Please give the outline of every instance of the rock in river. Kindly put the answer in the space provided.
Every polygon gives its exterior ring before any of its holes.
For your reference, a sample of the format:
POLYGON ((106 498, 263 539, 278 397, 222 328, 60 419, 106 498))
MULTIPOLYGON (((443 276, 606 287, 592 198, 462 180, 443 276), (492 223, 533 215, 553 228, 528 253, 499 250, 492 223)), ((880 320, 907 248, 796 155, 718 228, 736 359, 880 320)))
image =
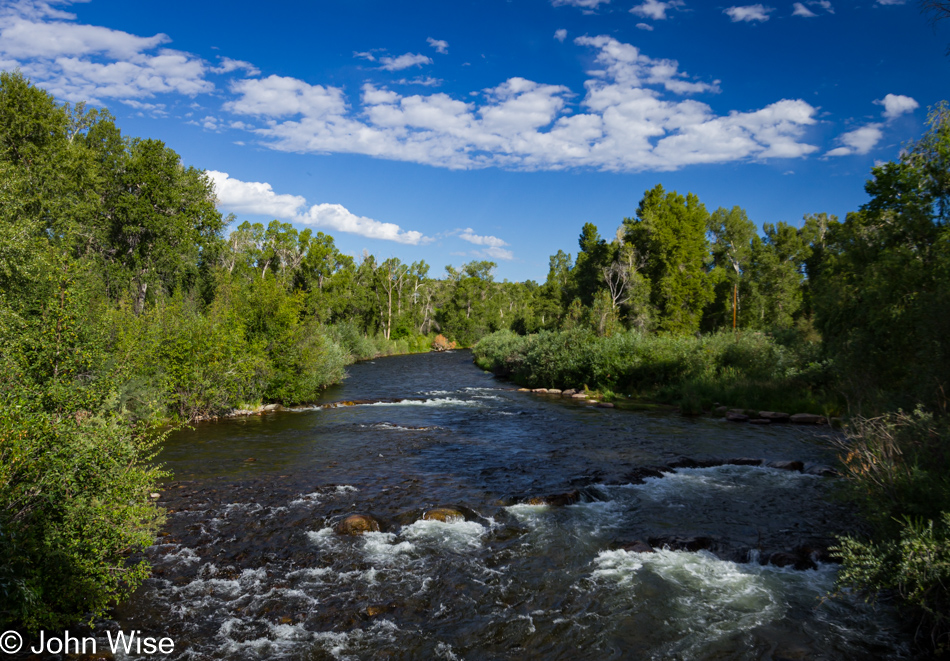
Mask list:
POLYGON ((452 508, 440 507, 426 511, 421 518, 424 520, 435 520, 447 523, 451 523, 465 520, 465 515, 460 511, 452 508))
POLYGON ((336 532, 340 534, 354 536, 363 534, 367 532, 376 532, 380 531, 380 526, 377 520, 369 514, 353 514, 348 516, 338 523, 335 527, 336 532))

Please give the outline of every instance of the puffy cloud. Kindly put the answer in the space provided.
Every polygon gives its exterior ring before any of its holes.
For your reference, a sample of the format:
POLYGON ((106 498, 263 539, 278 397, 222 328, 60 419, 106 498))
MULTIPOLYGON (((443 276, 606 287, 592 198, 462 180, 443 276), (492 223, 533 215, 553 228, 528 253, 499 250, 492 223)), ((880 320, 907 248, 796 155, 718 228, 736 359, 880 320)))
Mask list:
POLYGON ((270 117, 283 117, 304 113, 310 116, 339 115, 347 110, 341 89, 308 84, 293 78, 272 75, 263 79, 247 79, 234 82, 231 86, 231 91, 239 97, 224 104, 225 110, 241 115, 260 115, 270 117))
POLYGON ((207 68, 203 61, 187 53, 158 47, 170 41, 166 34, 143 37, 103 27, 75 23, 75 16, 52 7, 52 2, 8 2, 0 11, 0 60, 6 68, 19 67, 36 82, 62 100, 100 102, 106 98, 125 100, 150 98, 157 94, 174 93, 193 95, 212 91, 215 86, 204 78, 207 68))
POLYGON ((473 251, 471 255, 478 257, 484 257, 490 259, 509 261, 514 260, 514 254, 510 250, 498 247, 488 247, 483 250, 477 251, 473 251))
POLYGON ((863 155, 869 153, 878 143, 883 137, 882 124, 878 123, 872 123, 840 135, 837 140, 842 146, 831 150, 825 156, 842 156, 856 154, 863 155))
POLYGON ((224 207, 233 212, 270 216, 286 219, 296 217, 298 210, 307 203, 305 197, 286 194, 277 195, 269 183, 259 182, 246 182, 232 178, 226 173, 209 169, 206 173, 214 184, 218 205, 224 207))
POLYGON ((395 81, 395 84, 410 85, 418 85, 426 87, 433 87, 440 86, 443 81, 439 79, 429 76, 419 76, 410 80, 405 78, 395 81))
POLYGON ((655 20, 663 20, 667 18, 666 12, 670 9, 674 9, 683 6, 682 0, 670 0, 666 1, 656 0, 644 0, 643 4, 637 5, 630 9, 630 12, 645 18, 649 18, 655 20))
POLYGON ((875 104, 884 106, 883 116, 889 120, 894 119, 905 113, 911 112, 919 107, 918 102, 914 99, 907 96, 891 94, 887 94, 883 99, 874 101, 875 104))
POLYGON ((474 230, 471 228, 467 228, 460 231, 459 236, 462 239, 476 245, 480 245, 498 248, 508 245, 505 241, 493 236, 482 236, 474 234, 474 230))
POLYGON ((368 51, 364 52, 360 52, 354 51, 353 56, 360 59, 364 59, 373 62, 377 61, 372 52, 368 51))
POLYGON ((558 29, 554 34, 554 38, 560 42, 564 42, 567 36, 567 29, 558 29))
POLYGON ((259 69, 251 63, 244 61, 232 59, 228 57, 222 57, 221 62, 219 66, 211 69, 213 73, 224 74, 239 70, 243 70, 247 75, 256 76, 261 73, 259 69))
POLYGON ((438 53, 443 54, 447 54, 449 45, 447 41, 443 40, 437 40, 432 37, 427 38, 427 43, 433 48, 435 48, 438 53))
POLYGON ((652 25, 644 23, 640 22, 642 23, 637 23, 636 26, 639 29, 649 31, 653 31, 654 27, 652 25))
POLYGON ((801 100, 782 100, 758 110, 716 115, 708 105, 694 100, 665 99, 664 93, 676 95, 718 92, 718 82, 695 81, 679 70, 677 61, 652 59, 635 47, 607 36, 576 38, 576 44, 594 49, 596 70, 590 72, 582 100, 565 86, 541 84, 517 76, 464 101, 443 93, 405 95, 369 84, 363 86, 358 109, 350 110, 341 90, 275 76, 235 83, 231 88, 237 96, 225 106, 232 112, 260 117, 266 124, 253 130, 270 149, 308 153, 354 153, 456 169, 491 167, 528 170, 588 167, 613 171, 671 170, 695 163, 718 163, 747 159, 796 158, 817 150, 802 140, 805 129, 815 123, 816 109, 801 100))
POLYGON ((397 71, 409 68, 415 66, 419 66, 432 63, 432 59, 427 56, 420 54, 406 53, 397 57, 380 57, 379 61, 382 65, 379 69, 389 71, 397 71))
POLYGON ((800 2, 795 2, 793 5, 794 10, 792 16, 808 17, 816 17, 817 14, 808 9, 805 5, 800 2))
POLYGON ((340 232, 351 233, 369 238, 392 241, 399 243, 414 245, 424 242, 426 238, 421 232, 402 230, 397 224, 380 222, 366 217, 357 216, 339 204, 324 204, 312 205, 305 213, 295 218, 298 222, 340 232))
POLYGON ((775 9, 760 4, 744 6, 732 6, 722 11, 727 14, 733 22, 763 22, 769 20, 768 14, 775 9))
POLYGON ((397 225, 355 215, 340 204, 317 204, 305 209, 306 199, 301 196, 275 193, 270 183, 258 182, 246 182, 232 178, 226 173, 212 170, 207 172, 210 179, 214 182, 218 205, 234 212, 270 216, 340 232, 352 233, 365 237, 415 245, 428 240, 421 232, 404 230, 397 225))

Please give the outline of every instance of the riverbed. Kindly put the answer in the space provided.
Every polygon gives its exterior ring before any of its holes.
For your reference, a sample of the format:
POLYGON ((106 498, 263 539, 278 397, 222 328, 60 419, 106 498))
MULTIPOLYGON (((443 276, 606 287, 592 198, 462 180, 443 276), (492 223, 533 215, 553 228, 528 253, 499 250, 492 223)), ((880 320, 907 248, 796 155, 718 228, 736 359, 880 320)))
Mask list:
POLYGON ((315 406, 199 425, 170 437, 159 458, 175 475, 163 488, 160 503, 169 510, 168 521, 148 554, 155 572, 108 626, 175 639, 174 659, 909 659, 906 642, 891 613, 847 594, 831 598, 837 568, 823 551, 838 533, 854 526, 853 513, 834 496, 838 479, 819 470, 835 460, 824 428, 741 425, 707 417, 686 418, 674 413, 599 408, 564 398, 523 393, 475 367, 468 351, 384 358, 351 366, 348 378, 315 406), (381 530, 358 536, 341 536, 334 527, 352 512, 373 515, 381 530), (449 522, 422 519, 426 510, 450 506, 465 515, 449 522), (769 468, 769 461, 802 461, 805 471, 769 468), (770 558, 796 558, 781 565, 762 563, 770 558))

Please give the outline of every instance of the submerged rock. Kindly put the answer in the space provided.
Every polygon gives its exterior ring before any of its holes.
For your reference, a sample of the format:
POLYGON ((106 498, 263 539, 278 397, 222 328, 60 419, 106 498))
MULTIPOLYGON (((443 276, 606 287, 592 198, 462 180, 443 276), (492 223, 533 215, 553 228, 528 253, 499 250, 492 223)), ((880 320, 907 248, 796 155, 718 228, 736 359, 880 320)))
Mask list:
POLYGON ((751 466, 762 466, 764 462, 764 459, 752 458, 747 458, 743 457, 741 458, 737 458, 729 459, 724 462, 724 465, 751 466))
POLYGON ((753 418, 747 421, 751 424, 758 425, 767 425, 771 424, 771 420, 764 418, 753 418))
POLYGON ((629 552, 644 553, 650 553, 655 552, 654 547, 647 543, 639 540, 636 541, 625 543, 621 545, 622 549, 629 552))
POLYGON ((730 410, 725 415, 725 419, 729 421, 736 422, 745 422, 749 420, 749 416, 739 411, 735 410, 730 410))
POLYGON ((335 531, 340 534, 353 536, 360 535, 369 532, 376 532, 380 531, 380 526, 377 520, 369 514, 353 514, 346 517, 335 526, 335 531))
POLYGON ((649 537, 648 542, 655 548, 668 548, 672 550, 689 551, 694 552, 702 550, 710 550, 716 545, 716 541, 712 538, 707 536, 691 536, 687 537, 669 536, 661 536, 659 537, 649 537))
POLYGON ((827 424, 827 421, 825 417, 820 415, 807 413, 799 413, 790 416, 790 422, 794 424, 809 424, 813 425, 822 424, 827 424))
POLYGON ((531 505, 566 506, 579 502, 580 498, 580 493, 577 489, 572 491, 560 494, 529 498, 526 503, 531 505))
POLYGON ((423 520, 434 520, 449 523, 464 521, 466 517, 462 512, 453 508, 442 507, 429 510, 424 513, 422 517, 423 520))
POLYGON ((802 472, 804 468, 803 462, 799 461, 772 461, 767 464, 768 467, 781 470, 795 471, 802 472))
POLYGON ((599 402, 595 405, 600 408, 615 408, 615 404, 608 402, 599 402))

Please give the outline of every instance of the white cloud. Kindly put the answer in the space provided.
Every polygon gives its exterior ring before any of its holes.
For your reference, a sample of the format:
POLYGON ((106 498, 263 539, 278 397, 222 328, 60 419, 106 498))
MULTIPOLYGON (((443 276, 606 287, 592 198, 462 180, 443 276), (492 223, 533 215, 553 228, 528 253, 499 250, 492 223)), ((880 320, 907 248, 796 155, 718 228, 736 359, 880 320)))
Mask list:
POLYGON ((429 37, 427 40, 428 45, 436 49, 436 52, 443 54, 447 54, 449 45, 447 41, 443 40, 437 40, 433 38, 429 37))
POLYGON ((596 9, 601 4, 609 4, 610 0, 551 0, 551 4, 556 7, 559 6, 572 6, 584 9, 596 9))
POLYGON ((419 66, 432 63, 432 59, 427 56, 420 54, 406 53, 397 57, 382 57, 378 59, 381 64, 380 70, 397 71, 409 68, 415 66, 419 66))
POLYGON ((664 98, 666 94, 718 93, 718 82, 694 81, 671 60, 654 60, 635 47, 606 36, 576 38, 575 43, 595 50, 596 69, 585 83, 586 95, 578 100, 568 87, 542 84, 516 77, 464 100, 442 93, 405 95, 366 83, 362 88, 358 106, 352 110, 340 89, 274 76, 259 80, 244 80, 231 85, 236 97, 224 106, 232 112, 260 117, 266 124, 251 130, 271 149, 305 153, 353 153, 456 169, 491 167, 528 170, 586 167, 612 171, 672 170, 696 163, 719 163, 740 160, 802 157, 818 149, 801 140, 806 128, 815 124, 816 109, 802 100, 782 100, 758 110, 717 115, 704 102, 664 98))
POLYGON ((365 237, 415 245, 428 240, 421 232, 403 230, 396 224, 380 222, 366 217, 357 216, 339 204, 317 204, 305 209, 306 199, 301 196, 275 193, 270 183, 256 182, 246 182, 232 178, 227 173, 211 170, 206 173, 214 183, 218 205, 234 212, 270 216, 340 232, 352 233, 365 237))
POLYGON ((905 4, 908 0, 877 0, 876 4, 880 6, 884 6, 901 5, 905 4))
POLYGON ((347 110, 341 89, 308 84, 293 78, 272 75, 263 79, 247 79, 233 82, 230 90, 239 97, 224 104, 224 109, 234 113, 245 115, 262 115, 270 117, 282 117, 305 113, 311 116, 322 116, 339 115, 347 110))
POLYGON ((251 63, 244 61, 232 59, 228 57, 222 57, 221 62, 219 66, 211 69, 212 72, 221 74, 228 73, 238 70, 242 70, 251 76, 256 76, 261 73, 259 69, 251 63))
POLYGON ((805 5, 800 2, 795 2, 793 5, 794 10, 792 16, 808 17, 816 17, 817 14, 808 9, 805 5))
POLYGON ((768 14, 775 9, 760 4, 744 6, 732 6, 722 11, 727 14, 733 22, 751 22, 755 21, 762 22, 769 20, 768 14))
POLYGON ((837 140, 842 146, 831 150, 825 156, 842 156, 856 154, 863 155, 869 153, 880 141, 883 137, 882 124, 878 123, 872 123, 840 135, 837 140))
POLYGON ((306 202, 305 197, 285 194, 279 195, 275 193, 269 183, 257 182, 246 182, 232 178, 226 173, 209 169, 206 173, 214 184, 218 204, 234 212, 270 216, 286 219, 295 217, 298 211, 306 202))
POLYGON ((644 23, 637 23, 636 26, 639 29, 648 31, 652 31, 655 29, 652 25, 644 23))
POLYGON ((630 9, 630 12, 645 18, 649 18, 655 20, 665 20, 667 17, 666 11, 680 7, 684 4, 681 0, 670 0, 666 1, 654 0, 644 0, 643 4, 637 5, 630 9))
POLYGON ((304 214, 295 218, 298 222, 340 232, 351 233, 369 238, 392 241, 405 244, 416 245, 426 241, 426 237, 420 232, 402 230, 398 225, 391 223, 384 223, 365 217, 357 216, 339 204, 324 204, 312 205, 304 214))
POLYGON ((412 79, 408 79, 404 78, 394 82, 395 84, 410 85, 418 85, 426 87, 433 87, 440 86, 443 81, 439 79, 429 76, 420 76, 412 79))
MULTIPOLYGON (((60 99, 101 103, 102 99, 139 100, 166 93, 177 93, 191 96, 212 91, 215 86, 204 78, 207 68, 203 61, 187 53, 158 47, 171 41, 165 33, 143 38, 118 30, 76 23, 75 16, 52 7, 53 2, 7 2, 0 12, 0 61, 5 68, 19 67, 28 76, 60 99)), ((66 1, 54 4, 71 4, 66 1)))
POLYGON ((554 34, 554 38, 560 42, 564 42, 567 36, 567 29, 558 29, 554 34))
POLYGON ((483 257, 490 259, 509 261, 514 260, 514 254, 510 250, 498 247, 489 247, 479 251, 472 251, 472 256, 483 257))
POLYGON ((363 59, 373 62, 377 61, 372 52, 368 51, 364 52, 360 52, 354 51, 352 55, 356 58, 363 59))
POLYGON ((875 104, 884 106, 883 116, 890 121, 906 113, 911 112, 919 107, 918 102, 914 99, 907 96, 891 94, 887 94, 883 99, 874 101, 875 104))
POLYGON ((508 245, 506 242, 496 237, 488 235, 486 236, 475 235, 473 228, 467 228, 459 232, 459 237, 468 242, 478 245, 487 246, 497 248, 508 245))

